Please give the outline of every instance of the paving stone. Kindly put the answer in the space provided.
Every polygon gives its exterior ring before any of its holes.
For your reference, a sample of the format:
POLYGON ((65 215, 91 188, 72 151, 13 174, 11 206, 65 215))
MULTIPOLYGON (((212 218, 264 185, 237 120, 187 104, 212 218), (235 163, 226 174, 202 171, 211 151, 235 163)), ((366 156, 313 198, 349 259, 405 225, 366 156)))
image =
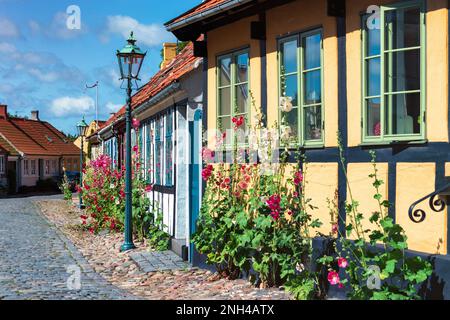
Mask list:
POLYGON ((133 295, 108 283, 96 273, 85 272, 85 270, 92 269, 75 246, 63 235, 57 229, 53 227, 40 215, 30 197, 26 199, 0 199, 0 218, 4 231, 0 233, 0 299, 11 300, 34 300, 49 299, 53 300, 68 299, 136 299, 133 295), (73 273, 67 273, 69 266, 80 269, 80 275, 81 289, 72 291, 68 285, 68 279, 73 273))

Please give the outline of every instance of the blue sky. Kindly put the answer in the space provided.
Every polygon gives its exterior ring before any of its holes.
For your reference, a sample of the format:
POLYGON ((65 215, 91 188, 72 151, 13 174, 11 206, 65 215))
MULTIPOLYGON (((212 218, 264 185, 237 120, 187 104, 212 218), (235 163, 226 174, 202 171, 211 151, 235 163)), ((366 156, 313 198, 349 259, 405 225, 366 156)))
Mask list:
POLYGON ((48 121, 66 132, 75 133, 74 125, 84 114, 87 120, 93 120, 95 116, 95 90, 85 90, 85 85, 99 81, 99 116, 100 120, 108 118, 111 112, 115 112, 125 102, 125 92, 119 88, 118 69, 115 52, 124 45, 127 34, 133 29, 141 49, 148 52, 141 73, 142 85, 157 71, 160 61, 160 51, 163 42, 176 41, 172 34, 165 31, 163 23, 180 14, 201 2, 201 0, 70 0, 0 0, 0 104, 7 104, 9 113, 25 116, 29 115, 31 110, 39 110, 41 119, 48 121), (81 18, 81 30, 71 30, 66 27, 67 16, 66 9, 71 5, 76 5, 80 8, 81 18))

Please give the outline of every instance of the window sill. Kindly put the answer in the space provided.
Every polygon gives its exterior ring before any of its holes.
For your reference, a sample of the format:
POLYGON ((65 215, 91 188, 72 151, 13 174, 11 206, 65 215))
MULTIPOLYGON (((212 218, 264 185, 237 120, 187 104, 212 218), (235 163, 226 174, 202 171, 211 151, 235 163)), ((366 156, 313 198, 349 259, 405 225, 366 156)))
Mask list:
POLYGON ((379 141, 364 142, 358 145, 360 147, 382 146, 389 146, 410 145, 422 145, 428 143, 428 139, 419 139, 417 140, 408 140, 400 141, 402 140, 392 141, 383 141, 377 142, 379 141))

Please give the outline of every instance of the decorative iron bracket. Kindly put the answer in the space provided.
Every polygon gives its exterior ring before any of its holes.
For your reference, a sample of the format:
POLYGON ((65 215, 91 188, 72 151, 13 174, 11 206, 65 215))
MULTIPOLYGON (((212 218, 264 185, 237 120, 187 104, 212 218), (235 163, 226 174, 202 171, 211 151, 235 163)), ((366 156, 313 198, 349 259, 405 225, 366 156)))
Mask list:
POLYGON ((420 199, 412 204, 408 211, 409 217, 414 223, 419 223, 423 222, 426 218, 427 213, 422 209, 414 209, 418 204, 423 202, 429 198, 429 206, 431 210, 438 213, 443 212, 450 203, 450 183, 447 183, 447 185, 420 199))

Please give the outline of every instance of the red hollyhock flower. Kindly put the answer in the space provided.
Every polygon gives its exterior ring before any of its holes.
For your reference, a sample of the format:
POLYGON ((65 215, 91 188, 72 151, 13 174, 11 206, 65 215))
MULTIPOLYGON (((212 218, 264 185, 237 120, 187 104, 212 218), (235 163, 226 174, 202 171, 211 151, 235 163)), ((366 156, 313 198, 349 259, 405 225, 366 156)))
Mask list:
POLYGON ((134 152, 138 152, 138 147, 136 144, 134 147, 133 145, 133 150, 134 152))
POLYGON ((294 179, 294 183, 296 186, 300 185, 303 181, 303 175, 301 171, 299 171, 295 173, 294 179))
POLYGON ((151 192, 153 189, 152 185, 147 185, 145 188, 145 192, 151 192))
POLYGON ((338 259, 338 265, 339 267, 344 269, 348 266, 348 262, 345 258, 341 257, 339 258, 338 259))
POLYGON ((207 167, 202 170, 202 177, 204 181, 208 181, 212 174, 213 168, 213 166, 212 165, 208 165, 207 167))
POLYGON ((329 271, 328 276, 328 282, 332 285, 338 285, 340 283, 340 279, 339 275, 336 271, 332 270, 333 271, 329 271))
POLYGON ((233 124, 234 122, 235 128, 236 129, 238 129, 240 127, 244 124, 244 116, 240 116, 239 118, 235 118, 234 116, 232 119, 233 124))

